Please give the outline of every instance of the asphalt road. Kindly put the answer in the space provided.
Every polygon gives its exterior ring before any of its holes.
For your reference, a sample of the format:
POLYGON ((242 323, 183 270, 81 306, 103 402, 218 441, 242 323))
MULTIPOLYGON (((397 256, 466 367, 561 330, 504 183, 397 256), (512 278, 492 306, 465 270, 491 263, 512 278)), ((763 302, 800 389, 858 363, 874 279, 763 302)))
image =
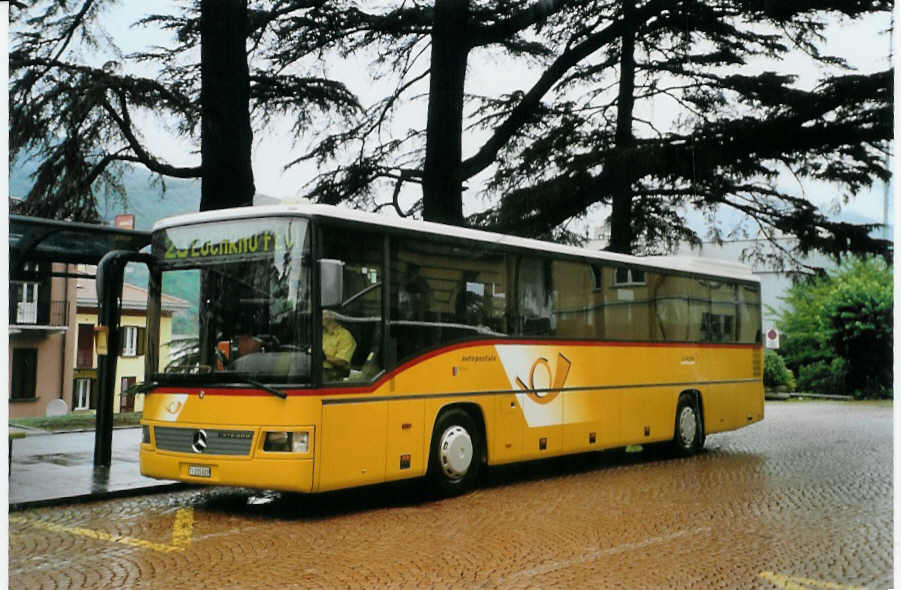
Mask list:
POLYGON ((423 496, 415 484, 392 485, 311 497, 276 494, 235 488, 202 489, 54 508, 27 510, 10 514, 9 580, 11 588, 661 588, 881 589, 892 585, 892 405, 887 403, 768 402, 766 420, 739 431, 708 437, 706 451, 686 460, 648 449, 641 453, 610 452, 491 470, 475 492, 462 497, 435 501, 423 496))

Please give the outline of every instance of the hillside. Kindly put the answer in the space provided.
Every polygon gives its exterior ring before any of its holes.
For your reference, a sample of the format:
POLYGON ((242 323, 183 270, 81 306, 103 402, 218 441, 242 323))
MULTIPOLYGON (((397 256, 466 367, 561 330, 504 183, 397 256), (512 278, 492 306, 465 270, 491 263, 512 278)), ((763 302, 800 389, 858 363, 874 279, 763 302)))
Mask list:
MULTIPOLYGON (((99 211, 103 219, 111 223, 117 214, 126 213, 134 213, 136 220, 136 229, 150 230, 155 221, 169 216, 186 213, 198 210, 200 199, 200 180, 168 179, 165 183, 165 191, 149 172, 141 168, 128 165, 122 180, 126 190, 127 203, 112 199, 108 201, 101 200, 99 211)), ((9 190, 11 196, 24 197, 34 183, 31 177, 37 166, 33 161, 21 160, 11 164, 9 172, 9 190)))

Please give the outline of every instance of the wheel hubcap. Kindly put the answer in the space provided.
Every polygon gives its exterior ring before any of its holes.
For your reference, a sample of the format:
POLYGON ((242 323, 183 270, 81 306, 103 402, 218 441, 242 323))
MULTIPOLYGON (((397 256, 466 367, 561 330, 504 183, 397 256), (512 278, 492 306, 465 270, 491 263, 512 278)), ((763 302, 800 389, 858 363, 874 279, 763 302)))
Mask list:
POLYGON ((439 458, 443 472, 451 479, 459 479, 466 475, 472 462, 473 452, 472 440, 468 433, 463 427, 456 425, 447 429, 441 437, 439 447, 439 458))
POLYGON ((679 421, 679 432, 681 441, 684 447, 688 447, 693 444, 697 429, 697 421, 695 413, 691 407, 685 407, 680 414, 679 421))

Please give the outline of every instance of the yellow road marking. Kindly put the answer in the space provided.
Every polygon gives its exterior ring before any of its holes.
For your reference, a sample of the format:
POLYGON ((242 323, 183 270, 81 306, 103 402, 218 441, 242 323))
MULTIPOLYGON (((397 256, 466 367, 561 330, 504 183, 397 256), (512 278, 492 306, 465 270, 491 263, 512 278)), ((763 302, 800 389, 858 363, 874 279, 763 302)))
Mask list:
POLYGON ((184 551, 191 541, 194 517, 193 516, 193 508, 184 508, 177 511, 175 520, 171 545, 153 542, 132 537, 115 535, 107 532, 80 527, 69 527, 47 522, 39 521, 21 517, 10 517, 9 521, 33 526, 50 531, 75 535, 93 539, 117 543, 164 553, 184 551))
POLYGON ((813 589, 836 590, 868 590, 867 587, 844 585, 831 582, 793 576, 789 576, 772 572, 766 571, 760 573, 759 577, 763 578, 782 590, 809 590, 813 589))
POLYGON ((182 508, 177 511, 175 521, 173 526, 172 541, 172 546, 182 548, 187 547, 191 542, 194 520, 194 508, 182 508))

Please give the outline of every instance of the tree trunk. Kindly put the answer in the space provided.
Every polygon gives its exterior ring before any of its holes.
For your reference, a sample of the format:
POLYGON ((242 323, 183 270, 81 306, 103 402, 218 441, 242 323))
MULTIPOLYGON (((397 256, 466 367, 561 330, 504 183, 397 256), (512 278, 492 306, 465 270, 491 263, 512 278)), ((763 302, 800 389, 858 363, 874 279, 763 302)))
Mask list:
POLYGON ((468 15, 468 0, 436 0, 432 38, 430 83, 427 121, 426 154, 423 173, 423 216, 425 220, 463 226, 462 199, 462 141, 464 85, 469 46, 466 38, 468 15))
POLYGON ((252 135, 249 110, 249 71, 246 52, 247 24, 247 0, 201 0, 201 113, 202 117, 201 140, 202 182, 200 211, 252 205, 255 190, 251 161, 251 147, 252 135))
MULTIPOLYGON (((622 45, 620 65, 620 77, 618 95, 617 124, 615 138, 617 155, 625 156, 634 144, 632 121, 634 106, 635 52, 635 25, 629 25, 624 30, 622 37, 622 45)), ((629 159, 622 157, 616 159, 610 164, 618 167, 615 171, 612 202, 612 210, 610 219, 611 231, 610 243, 607 248, 609 251, 631 254, 634 237, 632 226, 631 209, 633 197, 632 181, 634 176, 624 163, 629 159)), ((623 0, 623 18, 628 20, 634 10, 634 0, 623 0)))

